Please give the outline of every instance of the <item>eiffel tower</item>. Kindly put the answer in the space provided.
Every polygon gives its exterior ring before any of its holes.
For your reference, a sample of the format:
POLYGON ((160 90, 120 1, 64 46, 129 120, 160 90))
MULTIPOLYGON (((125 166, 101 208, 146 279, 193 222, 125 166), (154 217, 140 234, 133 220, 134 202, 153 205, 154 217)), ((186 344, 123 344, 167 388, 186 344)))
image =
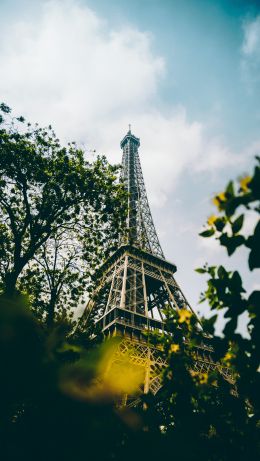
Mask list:
MULTIPOLYGON (((159 349, 150 345, 148 333, 154 331, 165 332, 166 325, 164 312, 166 308, 175 309, 185 308, 190 310, 195 317, 196 315, 174 277, 177 269, 174 264, 166 260, 159 241, 153 221, 149 205, 138 152, 141 140, 133 135, 129 125, 129 130, 121 142, 121 147, 123 151, 122 164, 122 179, 128 192, 128 208, 126 232, 120 239, 117 250, 105 263, 100 270, 96 289, 86 307, 85 316, 94 315, 102 331, 107 337, 118 336, 122 338, 116 352, 113 357, 111 366, 118 367, 126 355, 131 364, 141 371, 143 377, 139 394, 151 391, 155 395, 161 386, 161 371, 166 365, 165 359, 159 349)), ((213 351, 209 345, 204 344, 202 353, 198 355, 194 366, 197 371, 207 371, 216 367, 211 355, 213 351)), ((123 403, 129 406, 135 405, 138 400, 137 396, 125 395, 123 403)))

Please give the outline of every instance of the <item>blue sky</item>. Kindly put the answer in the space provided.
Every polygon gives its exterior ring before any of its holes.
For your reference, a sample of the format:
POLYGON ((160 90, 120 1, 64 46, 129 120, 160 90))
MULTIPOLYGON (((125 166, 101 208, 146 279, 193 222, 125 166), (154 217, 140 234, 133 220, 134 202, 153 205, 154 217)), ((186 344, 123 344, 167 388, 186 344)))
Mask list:
MULTIPOLYGON (((214 193, 223 190, 227 180, 251 171, 254 155, 260 152, 260 3, 255 1, 165 0, 66 0, 60 1, 0 0, 0 56, 1 62, 0 98, 12 107, 16 112, 42 124, 52 123, 61 139, 78 141, 93 157, 91 150, 106 154, 113 163, 121 160, 119 144, 131 122, 134 134, 141 138, 140 155, 154 219, 165 254, 178 266, 177 279, 195 309, 206 281, 192 270, 207 261, 212 264, 223 262, 233 269, 242 265, 247 253, 241 253, 227 260, 225 253, 213 240, 199 239, 198 234, 209 215, 215 212, 210 200, 214 193)), ((245 273, 247 289, 259 286, 259 276, 245 273)), ((251 214, 245 224, 248 233, 252 228, 256 218, 251 214)), ((207 306, 199 309, 207 314, 207 306)))

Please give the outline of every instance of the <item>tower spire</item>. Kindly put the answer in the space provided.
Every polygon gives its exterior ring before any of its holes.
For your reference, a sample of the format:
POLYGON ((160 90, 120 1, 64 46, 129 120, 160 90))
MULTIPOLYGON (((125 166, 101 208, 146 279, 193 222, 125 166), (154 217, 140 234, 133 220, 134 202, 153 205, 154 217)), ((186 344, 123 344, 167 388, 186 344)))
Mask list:
POLYGON ((127 242, 153 254, 153 255, 164 258, 164 256, 156 231, 153 221, 149 205, 143 176, 141 166, 138 149, 140 145, 140 140, 131 133, 131 125, 129 125, 129 130, 128 132, 121 142, 121 147, 123 151, 122 164, 122 179, 125 185, 129 195, 127 222, 127 242))

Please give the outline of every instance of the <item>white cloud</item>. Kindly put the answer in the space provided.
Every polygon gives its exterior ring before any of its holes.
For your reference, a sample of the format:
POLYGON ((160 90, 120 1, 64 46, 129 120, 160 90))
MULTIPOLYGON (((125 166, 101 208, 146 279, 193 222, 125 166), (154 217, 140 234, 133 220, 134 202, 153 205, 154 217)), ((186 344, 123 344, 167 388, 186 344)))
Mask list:
MULTIPOLYGON (((188 120, 186 110, 182 107, 178 107, 170 113, 165 114, 153 108, 141 110, 136 112, 127 110, 118 117, 102 121, 92 140, 98 150, 106 153, 111 160, 119 162, 119 141, 129 122, 135 120, 132 129, 136 135, 141 135, 140 155, 150 200, 154 206, 163 206, 177 185, 184 172, 191 171, 195 173, 209 172, 213 175, 220 169, 232 165, 234 161, 235 155, 216 139, 208 139, 205 126, 200 122, 188 120)), ((236 156, 236 162, 243 162, 243 156, 236 156)))
MULTIPOLYGON (((199 249, 205 253, 202 254, 207 256, 207 257, 218 256, 223 256, 225 253, 223 247, 221 247, 219 241, 213 237, 210 237, 212 238, 198 236, 197 238, 198 246, 199 249)), ((204 257, 204 263, 205 261, 205 256, 204 257)))
POLYGON ((254 283, 252 287, 252 290, 250 291, 260 291, 260 283, 254 283))
POLYGON ((246 21, 243 25, 244 34, 244 38, 242 46, 242 51, 245 55, 250 56, 254 54, 255 53, 260 51, 260 15, 255 18, 255 19, 250 21, 246 21))
MULTIPOLYGON (((13 10, 12 20, 0 26, 0 60, 1 64, 0 99, 12 107, 16 113, 26 115, 32 122, 37 121, 42 124, 52 123, 61 139, 74 140, 90 149, 107 154, 111 161, 120 162, 120 141, 131 122, 134 134, 141 137, 140 153, 149 199, 158 214, 158 228, 164 236, 165 248, 171 249, 173 260, 177 254, 183 273, 183 284, 186 279, 187 295, 193 297, 195 303, 204 286, 194 275, 191 267, 203 265, 204 261, 221 256, 222 262, 224 250, 214 239, 205 239, 197 237, 201 225, 206 219, 204 215, 205 203, 199 207, 202 197, 191 189, 189 203, 172 213, 174 198, 173 192, 180 179, 187 182, 187 171, 198 176, 206 172, 213 174, 226 167, 241 162, 254 152, 259 144, 252 145, 248 151, 235 156, 220 139, 208 137, 206 125, 197 120, 190 120, 185 107, 176 107, 166 111, 162 105, 158 105, 161 81, 168 74, 165 59, 153 52, 153 36, 123 23, 121 29, 115 29, 79 0, 53 0, 37 2, 41 5, 25 13, 22 20, 13 10), (189 212, 193 209, 197 210, 195 216, 189 212), (166 202, 169 207, 161 208, 166 202), (197 258, 197 262, 190 264, 197 258)), ((245 30, 243 58, 246 62, 257 53, 258 39, 253 38, 249 23, 245 30)))
POLYGON ((241 61, 241 65, 242 77, 246 85, 249 92, 252 92, 256 83, 260 81, 260 14, 253 19, 244 21, 243 26, 243 42, 241 48, 242 57, 241 61))
POLYGON ((8 32, 4 28, 2 37, 1 94, 19 110, 25 110, 32 117, 41 122, 48 122, 53 119, 59 132, 85 138, 93 126, 106 118, 108 119, 124 109, 135 110, 150 99, 156 90, 157 80, 164 72, 164 60, 151 54, 149 35, 128 27, 117 31, 109 29, 105 21, 101 20, 92 10, 76 2, 68 1, 51 1, 43 4, 40 17, 31 17, 25 22, 14 22, 8 32))
POLYGON ((166 68, 163 56, 156 56, 152 49, 152 38, 148 33, 142 32, 132 27, 123 25, 121 29, 114 29, 87 6, 72 0, 51 0, 41 4, 37 16, 33 13, 22 20, 14 18, 12 23, 0 29, 0 48, 1 70, 0 93, 5 102, 12 106, 15 110, 42 124, 53 124, 59 136, 64 139, 73 139, 91 149, 106 153, 111 161, 120 162, 119 141, 126 131, 129 122, 133 124, 133 132, 141 137, 141 154, 148 190, 153 205, 162 205, 175 187, 182 173, 189 167, 196 173, 207 171, 213 172, 234 162, 232 153, 216 139, 207 139, 206 128, 201 122, 189 120, 185 108, 179 107, 167 113, 157 109, 155 102, 161 80, 164 76, 166 68))
POLYGON ((258 213, 251 210, 247 210, 247 213, 243 216, 245 216, 243 225, 242 232, 247 237, 253 234, 256 224, 258 223, 259 217, 258 213))

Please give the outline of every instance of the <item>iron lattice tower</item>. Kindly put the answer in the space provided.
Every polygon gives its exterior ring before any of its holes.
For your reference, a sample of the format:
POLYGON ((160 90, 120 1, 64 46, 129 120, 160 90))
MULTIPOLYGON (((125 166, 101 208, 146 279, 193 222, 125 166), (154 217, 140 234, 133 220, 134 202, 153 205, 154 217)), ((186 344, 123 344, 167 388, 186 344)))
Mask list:
POLYGON ((164 259, 164 255, 161 247, 159 241, 153 221, 149 205, 145 186, 139 157, 138 149, 140 145, 140 140, 133 135, 130 130, 121 142, 121 147, 123 151, 122 166, 122 176, 121 178, 125 185, 128 192, 128 208, 127 225, 128 233, 127 237, 129 242, 130 243, 154 255, 164 259))
MULTIPOLYGON (((149 205, 138 152, 140 140, 132 134, 129 126, 129 131, 120 143, 123 151, 122 166, 122 177, 128 192, 128 208, 126 232, 120 239, 118 248, 115 252, 105 263, 100 270, 96 289, 87 305, 85 315, 88 317, 92 311, 105 336, 120 335, 122 339, 112 361, 112 366, 120 366, 120 362, 127 354, 132 365, 140 369, 143 374, 143 382, 139 393, 151 391, 155 394, 161 386, 161 370, 166 364, 165 359, 159 350, 149 344, 147 332, 156 331, 165 332, 164 308, 178 309, 183 308, 189 309, 195 314, 175 279, 176 266, 165 259, 154 225, 149 205)), ((194 368, 199 371, 205 371, 217 367, 211 356, 212 349, 209 345, 203 344, 194 364, 194 368)), ((124 396, 124 403, 131 405, 139 401, 137 396, 124 396)))

